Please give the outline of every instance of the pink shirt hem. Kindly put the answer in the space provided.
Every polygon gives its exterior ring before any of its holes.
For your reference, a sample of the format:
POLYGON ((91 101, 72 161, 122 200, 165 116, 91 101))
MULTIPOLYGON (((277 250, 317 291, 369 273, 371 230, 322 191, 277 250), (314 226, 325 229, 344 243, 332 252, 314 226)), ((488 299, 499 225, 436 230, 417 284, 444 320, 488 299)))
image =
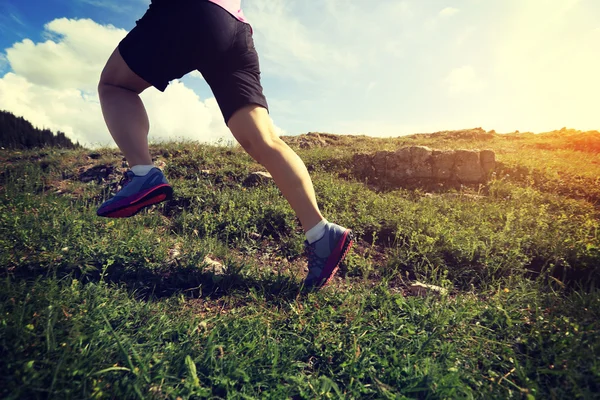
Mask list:
POLYGON ((241 8, 241 0, 208 0, 211 2, 218 5, 227 11, 239 20, 243 22, 248 23, 248 21, 245 17, 241 8))

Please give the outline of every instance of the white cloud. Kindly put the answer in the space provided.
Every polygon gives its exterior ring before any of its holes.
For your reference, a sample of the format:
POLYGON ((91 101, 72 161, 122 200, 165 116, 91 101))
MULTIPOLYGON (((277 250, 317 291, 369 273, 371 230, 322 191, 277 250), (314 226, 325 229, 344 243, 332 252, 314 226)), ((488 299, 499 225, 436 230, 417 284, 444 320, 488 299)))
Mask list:
POLYGON ((447 86, 449 93, 453 95, 460 94, 473 94, 482 91, 485 87, 485 82, 478 77, 473 67, 469 65, 466 65, 452 70, 447 76, 444 81, 447 86))
MULTIPOLYGON (((97 83, 104 64, 126 31, 110 26, 100 25, 91 20, 72 20, 63 18, 54 20, 45 26, 47 41, 39 43, 26 39, 7 49, 7 60, 13 70, 0 78, 0 108, 30 120, 36 126, 63 131, 73 140, 88 146, 114 144, 103 120, 96 89, 97 83)), ((174 80, 163 95, 152 87, 142 94, 151 122, 150 140, 169 138, 183 138, 202 141, 211 141, 222 137, 232 138, 223 121, 222 116, 214 98, 202 100, 181 82, 174 80)))
POLYGON ((442 17, 450 17, 454 15, 459 12, 459 9, 452 7, 446 7, 439 12, 439 16, 442 17))
POLYGON ((191 77, 199 79, 204 80, 204 78, 202 74, 197 70, 193 70, 189 75, 191 77))
POLYGON ((48 40, 41 43, 35 43, 29 39, 16 43, 10 48, 6 50, 7 58, 13 70, 16 74, 25 78, 32 83, 58 89, 76 88, 87 91, 94 91, 102 69, 108 58, 118 43, 127 34, 125 30, 109 26, 100 25, 89 19, 73 20, 62 18, 53 21, 45 25, 45 32, 48 40))
POLYGON ((174 81, 168 87, 164 94, 152 88, 142 94, 142 98, 148 110, 152 135, 155 140, 168 139, 189 139, 198 140, 200 132, 203 141, 212 141, 231 136, 223 121, 217 102, 213 97, 202 102, 193 90, 186 87, 182 82, 174 81))
POLYGON ((431 31, 436 29, 441 20, 450 18, 451 17, 459 12, 459 9, 452 7, 447 7, 438 12, 436 16, 428 18, 424 24, 425 29, 431 31))

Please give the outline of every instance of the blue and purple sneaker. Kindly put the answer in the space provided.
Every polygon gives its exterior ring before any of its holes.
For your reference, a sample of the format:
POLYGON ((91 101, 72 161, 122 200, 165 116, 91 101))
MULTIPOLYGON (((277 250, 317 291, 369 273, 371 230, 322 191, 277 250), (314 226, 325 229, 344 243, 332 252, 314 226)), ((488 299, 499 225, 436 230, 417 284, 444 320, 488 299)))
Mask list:
POLYGON ((116 193, 114 197, 103 203, 97 211, 97 216, 112 218, 123 218, 130 217, 136 214, 144 208, 172 198, 173 190, 160 169, 154 167, 145 176, 137 176, 130 170, 126 171, 123 178, 120 183, 121 189, 116 193))
POLYGON ((353 243, 353 234, 351 230, 329 222, 325 228, 325 233, 322 238, 311 244, 306 241, 304 242, 308 259, 308 274, 304 282, 304 287, 310 289, 317 290, 328 284, 338 270, 340 265, 345 258, 349 250, 353 243))

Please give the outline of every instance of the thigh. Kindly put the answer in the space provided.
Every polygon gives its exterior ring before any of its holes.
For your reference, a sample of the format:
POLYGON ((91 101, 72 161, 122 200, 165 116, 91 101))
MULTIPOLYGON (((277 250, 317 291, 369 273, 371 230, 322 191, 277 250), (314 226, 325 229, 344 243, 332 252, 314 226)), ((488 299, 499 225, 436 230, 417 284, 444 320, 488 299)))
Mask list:
POLYGON ((268 110, 268 105, 261 84, 259 58, 254 45, 251 27, 247 24, 237 21, 238 24, 235 37, 231 47, 217 58, 200 70, 210 86, 222 112, 226 125, 237 110, 249 105, 258 105, 268 110))
POLYGON ((151 85, 133 71, 132 71, 122 57, 117 47, 114 51, 107 62, 102 72, 100 80, 100 84, 106 84, 121 87, 132 91, 139 94, 151 85))

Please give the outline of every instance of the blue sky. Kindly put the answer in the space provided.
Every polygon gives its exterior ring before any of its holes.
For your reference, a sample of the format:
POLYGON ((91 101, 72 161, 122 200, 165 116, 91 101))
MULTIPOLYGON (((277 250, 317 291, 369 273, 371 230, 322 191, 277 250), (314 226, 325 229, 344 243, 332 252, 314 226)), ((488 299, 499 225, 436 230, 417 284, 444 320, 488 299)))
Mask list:
MULTIPOLYGON (((581 130, 600 129, 600 105, 596 94, 600 92, 600 2, 593 0, 377 0, 287 0, 242 0, 242 7, 253 26, 263 72, 263 84, 276 126, 288 135, 314 131, 390 136, 441 130, 479 127, 504 133, 515 130, 541 132, 565 126, 581 130)), ((110 138, 102 122, 94 85, 108 54, 147 9, 149 0, 40 0, 0 1, 0 107, 30 119, 37 125, 65 131, 68 135, 87 144, 110 144, 110 138)), ((188 138, 198 140, 230 139, 208 87, 199 76, 188 76, 170 86, 163 96, 152 89, 143 94, 152 121, 151 138, 188 138)))

